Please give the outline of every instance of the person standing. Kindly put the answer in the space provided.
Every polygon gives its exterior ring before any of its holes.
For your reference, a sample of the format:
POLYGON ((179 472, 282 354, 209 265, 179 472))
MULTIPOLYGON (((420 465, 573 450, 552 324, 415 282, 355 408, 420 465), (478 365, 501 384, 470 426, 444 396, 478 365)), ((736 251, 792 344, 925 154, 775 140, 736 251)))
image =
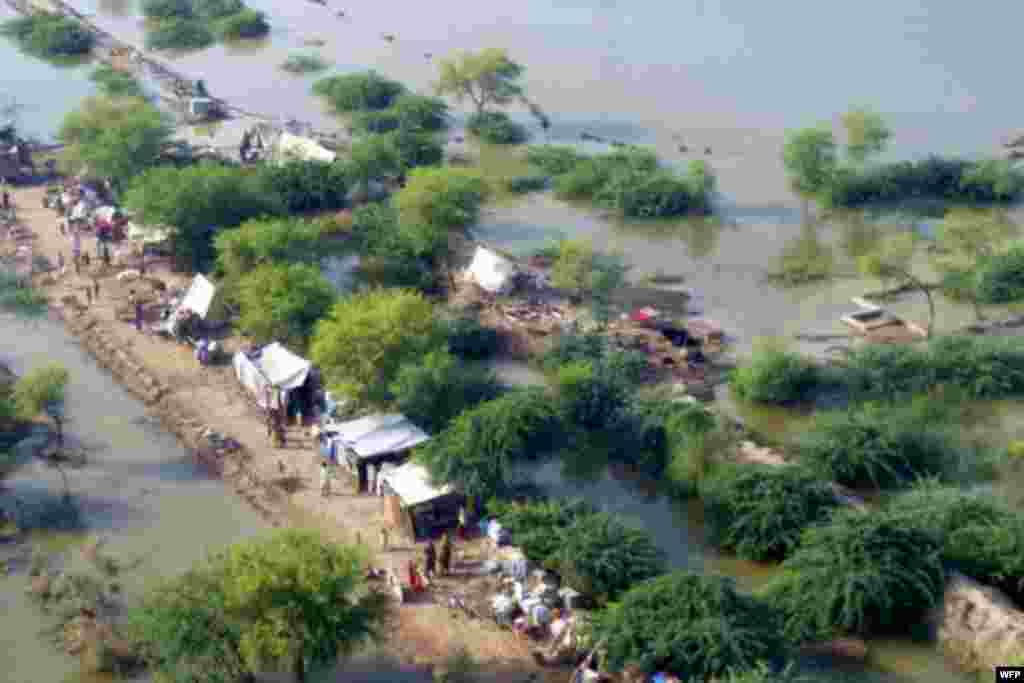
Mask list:
POLYGON ((389 549, 389 531, 385 525, 380 528, 379 535, 381 552, 387 552, 389 549))
POLYGON ((321 490, 321 494, 323 498, 328 498, 330 495, 331 472, 326 462, 321 462, 320 470, 321 490))
POLYGON ((430 539, 427 544, 424 551, 424 560, 425 572, 428 579, 432 579, 436 572, 437 554, 433 539, 430 539))
MULTIPOLYGON (((144 310, 143 304, 140 297, 135 297, 134 303, 135 323, 136 330, 141 333, 143 324, 144 310)), ((201 348, 201 352, 205 352, 205 347, 201 348)), ((199 359, 202 363, 202 358, 199 359)))
POLYGON ((466 510, 464 505, 460 505, 458 512, 458 524, 457 531, 459 540, 465 541, 466 537, 466 529, 467 519, 466 510))
POLYGON ((76 229, 72 231, 72 253, 75 270, 76 275, 80 275, 81 249, 81 236, 79 231, 76 229))
POLYGON ((450 570, 452 553, 451 538, 450 532, 446 532, 441 546, 439 560, 440 558, 440 571, 442 576, 447 576, 450 570))

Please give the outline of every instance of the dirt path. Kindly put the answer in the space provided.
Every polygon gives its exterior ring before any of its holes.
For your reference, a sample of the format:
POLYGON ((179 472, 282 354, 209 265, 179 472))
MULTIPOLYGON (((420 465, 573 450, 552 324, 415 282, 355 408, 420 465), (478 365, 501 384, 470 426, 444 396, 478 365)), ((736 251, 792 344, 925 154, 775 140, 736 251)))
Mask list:
MULTIPOLYGON (((340 542, 362 541, 372 552, 374 566, 404 568, 410 558, 421 559, 421 547, 390 534, 396 547, 379 553, 378 534, 384 520, 380 498, 351 493, 349 480, 341 476, 330 499, 324 500, 317 489, 317 456, 305 428, 289 427, 287 448, 275 449, 268 441, 262 413, 242 390, 230 365, 201 368, 189 348, 155 335, 137 332, 133 325, 117 320, 118 307, 124 309, 131 289, 145 290, 141 284, 117 282, 118 267, 102 273, 93 257, 91 267, 76 275, 70 263, 71 238, 59 234, 57 213, 41 207, 45 187, 16 188, 12 193, 19 221, 34 234, 22 241, 55 264, 62 253, 66 271, 36 276, 71 332, 87 350, 127 388, 146 402, 149 409, 192 450, 200 447, 202 432, 209 428, 240 442, 242 450, 221 459, 224 483, 252 504, 275 526, 314 526, 340 542), (87 306, 85 291, 94 280, 100 283, 100 298, 87 306)), ((389 650, 405 661, 420 664, 435 663, 464 646, 478 659, 513 672, 501 680, 565 680, 566 672, 538 670, 530 654, 530 646, 490 622, 456 617, 445 607, 429 600, 400 608, 389 650)), ((186 285, 188 277, 171 273, 165 263, 148 263, 147 276, 161 279, 169 288, 186 285)), ((481 559, 488 554, 479 540, 462 546, 455 559, 481 559)), ((450 578, 441 584, 441 592, 468 589, 470 582, 450 578)), ((95 240, 86 232, 81 250, 95 256, 95 240)), ((231 354, 239 347, 241 339, 225 339, 225 349, 231 354)), ((154 321, 156 310, 149 310, 147 318, 154 321)), ((15 246, 9 242, 0 246, 9 251, 15 246)))

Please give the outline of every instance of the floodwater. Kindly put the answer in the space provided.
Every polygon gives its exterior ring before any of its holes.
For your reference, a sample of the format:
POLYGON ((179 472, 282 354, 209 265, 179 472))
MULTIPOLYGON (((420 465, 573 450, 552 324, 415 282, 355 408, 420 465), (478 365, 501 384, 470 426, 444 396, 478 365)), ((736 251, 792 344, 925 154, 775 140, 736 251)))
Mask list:
MULTIPOLYGON (((53 361, 68 367, 71 377, 68 393, 69 432, 89 448, 89 462, 82 468, 68 471, 72 490, 81 501, 90 532, 107 540, 106 548, 112 555, 131 560, 143 558, 140 568, 124 576, 129 594, 155 575, 171 575, 183 571, 207 554, 266 529, 258 515, 226 490, 221 482, 204 477, 171 434, 146 414, 143 405, 125 392, 108 373, 99 368, 54 321, 26 324, 0 316, 0 360, 19 374, 53 361)), ((44 623, 23 592, 27 584, 24 574, 7 576, 0 579, 3 621, 0 631, 0 670, 6 683, 76 680, 77 661, 59 654, 36 636, 44 623)), ((5 482, 7 495, 29 498, 45 491, 60 492, 60 478, 55 471, 33 462, 5 482)))

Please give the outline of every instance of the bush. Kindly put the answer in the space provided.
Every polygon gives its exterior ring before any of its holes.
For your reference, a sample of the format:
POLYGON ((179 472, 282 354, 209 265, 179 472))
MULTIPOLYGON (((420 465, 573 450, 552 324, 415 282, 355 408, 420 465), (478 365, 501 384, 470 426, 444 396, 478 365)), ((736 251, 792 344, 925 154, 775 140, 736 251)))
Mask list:
POLYGON ((289 73, 300 75, 319 72, 327 69, 330 65, 319 55, 290 55, 281 66, 281 69, 289 73))
POLYGON ((448 107, 444 100, 438 98, 410 93, 403 93, 396 98, 390 111, 395 115, 402 127, 413 130, 420 130, 432 132, 444 130, 448 125, 448 107))
POLYGON ((562 541, 556 553, 544 564, 561 575, 567 584, 585 595, 594 596, 599 604, 614 600, 631 587, 663 573, 665 566, 664 556, 647 532, 627 526, 608 513, 600 512, 578 517, 571 526, 565 528, 561 535, 562 541))
POLYGON ((295 219, 274 220, 250 220, 236 228, 222 231, 215 239, 217 255, 217 273, 228 286, 264 264, 297 263, 316 264, 325 254, 318 225, 295 219))
POLYGON ((569 172, 586 157, 578 152, 572 147, 566 146, 542 145, 528 148, 526 152, 526 159, 532 165, 538 168, 546 174, 553 176, 558 176, 569 172))
POLYGON ((182 19, 191 19, 194 15, 194 6, 191 0, 144 0, 141 7, 142 14, 148 19, 153 20, 182 19))
POLYGON ((517 194, 524 194, 547 189, 551 179, 545 175, 525 175, 513 177, 508 180, 508 190, 517 194))
POLYGON ((340 209, 347 205, 348 182, 345 166, 339 163, 327 163, 319 161, 290 160, 282 165, 270 164, 260 166, 257 172, 265 185, 268 193, 277 195, 288 211, 294 213, 313 211, 324 211, 340 209))
POLYGON ((760 661, 772 662, 784 657, 787 648, 778 631, 779 617, 769 606, 737 590, 731 580, 720 577, 699 575, 686 571, 677 571, 640 584, 624 594, 621 601, 594 615, 589 634, 590 642, 605 642, 608 668, 618 671, 628 664, 638 665, 647 674, 659 671, 670 672, 686 680, 705 680, 751 669, 760 661))
POLYGON ((223 40, 231 40, 261 37, 269 33, 270 27, 263 13, 255 10, 246 8, 236 13, 217 20, 214 25, 217 35, 223 40))
POLYGON ((220 19, 237 14, 246 9, 242 0, 191 0, 193 11, 196 16, 208 20, 220 19))
POLYGON ((920 478, 946 474, 959 462, 960 450, 949 435, 936 425, 890 405, 867 404, 850 410, 816 414, 811 428, 802 438, 799 447, 801 458, 823 477, 854 488, 893 488, 905 486, 920 478))
POLYGON ((464 315, 448 321, 447 326, 448 347, 451 353, 463 358, 480 360, 491 357, 497 350, 499 340, 497 331, 493 329, 482 326, 477 317, 470 315, 464 315))
POLYGON ((806 528, 823 520, 840 504, 830 484, 799 466, 745 466, 724 469, 707 481, 702 489, 706 520, 716 543, 743 558, 756 561, 779 560, 791 554, 799 542, 801 534, 806 528))
POLYGON ((19 17, 5 21, 0 28, 0 34, 10 37, 15 40, 22 49, 30 54, 44 58, 67 58, 88 54, 94 45, 95 39, 92 33, 75 20, 60 15, 38 12, 30 15, 19 17))
POLYGON ((624 216, 642 218, 656 218, 683 215, 697 204, 691 197, 690 186, 685 178, 678 177, 667 171, 650 172, 640 171, 614 173, 595 195, 596 200, 607 207, 621 211, 624 216))
POLYGON ((349 112, 386 109, 394 104, 399 96, 406 92, 402 84, 388 79, 371 70, 366 72, 325 78, 316 82, 313 87, 314 94, 326 98, 335 111, 345 113, 349 112))
POLYGON ((556 195, 563 199, 571 200, 588 199, 596 195, 610 179, 610 170, 602 166, 593 159, 586 159, 576 164, 570 171, 556 177, 555 184, 556 195))
POLYGON ((351 118, 351 122, 353 129, 365 133, 372 133, 376 134, 387 133, 398 129, 401 125, 401 120, 397 114, 391 109, 375 110, 359 111, 352 114, 351 118))
POLYGON ((535 460, 551 451, 560 433, 559 421, 549 398, 544 392, 536 390, 518 390, 479 405, 462 413, 441 433, 418 449, 416 457, 426 466, 434 480, 440 483, 459 484, 468 495, 488 497, 506 492, 512 485, 512 469, 515 463, 526 460, 535 460))
POLYGON ((562 533, 580 518, 597 513, 596 509, 581 499, 559 500, 537 500, 526 503, 493 499, 487 503, 487 512, 496 518, 510 533, 513 543, 523 551, 528 559, 542 564, 557 554, 562 544, 562 533))
POLYGON ((784 404, 805 401, 811 398, 810 392, 817 387, 819 374, 811 361, 797 353, 788 351, 778 344, 771 342, 760 342, 756 346, 749 362, 736 370, 730 380, 730 385, 737 397, 751 402, 784 404))
POLYGON ((493 144, 520 144, 526 141, 528 137, 526 129, 513 121, 503 112, 478 112, 469 117, 466 126, 470 132, 485 142, 493 144))
POLYGON ((1010 303, 1024 299, 1024 245, 1016 245, 1005 253, 995 255, 985 260, 977 272, 976 291, 979 303, 996 304, 1010 303))
POLYGON ((439 165, 444 157, 444 148, 433 134, 405 128, 401 128, 384 136, 390 140, 397 152, 398 158, 402 168, 407 171, 418 167, 439 165))
POLYGON ((147 49, 156 50, 196 50, 206 48, 215 42, 214 34, 202 22, 190 19, 173 18, 160 21, 153 30, 147 33, 146 38, 147 49))
POLYGON ((494 374, 485 368, 463 364, 445 351, 433 351, 422 360, 402 366, 390 388, 397 409, 415 424, 431 434, 440 432, 456 417, 464 411, 486 401, 499 397, 500 387, 494 374))
POLYGON ((595 365, 587 360, 563 365, 557 372, 555 382, 559 410, 566 423, 587 430, 602 430, 613 431, 622 423, 632 387, 604 364, 595 365))
POLYGON ((108 65, 104 64, 97 67, 90 75, 90 80, 97 84, 103 93, 109 97, 142 97, 144 93, 138 81, 131 75, 125 72, 117 70, 108 65))
POLYGON ((334 288, 322 275, 319 267, 300 263, 266 263, 243 275, 238 284, 238 300, 241 312, 238 321, 238 328, 258 343, 280 341, 301 353, 306 347, 316 323, 330 308, 335 298, 334 288))
POLYGON ((828 524, 807 528, 795 553, 783 563, 781 573, 766 586, 764 593, 784 615, 783 634, 793 642, 832 638, 844 634, 869 635, 881 633, 906 633, 907 625, 921 623, 928 611, 941 599, 945 577, 937 540, 919 529, 905 527, 899 520, 881 513, 866 513, 849 508, 836 511, 828 524))

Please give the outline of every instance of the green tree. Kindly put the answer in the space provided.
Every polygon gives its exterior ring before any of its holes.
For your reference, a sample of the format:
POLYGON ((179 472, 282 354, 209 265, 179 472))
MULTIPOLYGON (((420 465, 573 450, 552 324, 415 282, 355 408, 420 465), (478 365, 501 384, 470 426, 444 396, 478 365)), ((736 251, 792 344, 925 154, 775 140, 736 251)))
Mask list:
POLYGON ((754 402, 783 404, 804 401, 812 397, 811 393, 819 383, 819 373, 814 364, 798 353, 787 350, 785 346, 776 339, 757 339, 750 361, 736 370, 730 380, 731 389, 741 399, 754 402))
POLYGON ((85 55, 89 53, 95 42, 95 36, 75 19, 57 13, 38 12, 10 19, 0 24, 0 34, 13 38, 18 44, 20 48, 29 54, 45 59, 60 61, 85 55))
POLYGON ((444 431, 417 449, 417 459, 424 464, 435 481, 456 484, 470 496, 488 497, 505 491, 510 484, 514 464, 520 461, 538 458, 550 449, 559 432, 558 418, 548 396, 544 392, 535 390, 519 390, 479 405, 461 413, 444 431))
POLYGON ((891 132, 879 114, 863 107, 856 107, 841 115, 841 121, 847 133, 847 154, 856 164, 862 164, 870 157, 880 154, 885 148, 891 136, 891 132))
POLYGON ((334 288, 323 276, 318 267, 300 263, 287 264, 263 264, 241 278, 239 285, 239 300, 241 312, 238 323, 240 329, 260 343, 278 340, 304 351, 316 323, 330 308, 335 298, 334 288))
POLYGON ((140 98, 113 99, 102 97, 88 98, 75 110, 65 115, 57 137, 65 144, 64 157, 76 170, 88 169, 89 174, 111 179, 122 187, 137 175, 156 163, 159 155, 172 133, 172 128, 168 118, 151 104, 140 98))
POLYGON ((545 499, 533 500, 524 503, 514 500, 493 498, 487 502, 487 513, 497 518, 515 540, 517 547, 521 548, 528 559, 542 564, 555 557, 562 547, 563 532, 570 527, 579 519, 598 512, 593 506, 581 499, 545 499))
POLYGON ((460 168, 419 168, 411 171, 406 185, 396 196, 396 204, 399 214, 399 220, 404 224, 420 224, 434 226, 447 230, 463 229, 474 225, 478 220, 481 205, 488 195, 486 184, 478 172, 460 168))
POLYGON ((1004 212, 972 209, 955 209, 948 212, 939 226, 938 242, 942 251, 935 261, 939 270, 945 274, 943 292, 955 299, 965 299, 971 302, 978 320, 983 320, 983 315, 975 284, 977 280, 973 275, 987 259, 991 258, 1003 248, 1007 242, 1019 233, 1019 229, 1004 212))
POLYGON ((625 417, 634 386, 618 373, 609 368, 607 363, 595 363, 591 361, 577 361, 565 365, 558 369, 555 381, 559 409, 566 422, 586 430, 608 430, 620 424, 625 417))
POLYGON ((95 69, 89 76, 90 80, 99 86, 104 95, 114 98, 119 97, 143 97, 144 94, 138 81, 130 74, 104 64, 95 69))
POLYGON ((752 670, 760 661, 775 662, 784 657, 788 649, 778 630, 779 620, 776 612, 755 598, 738 591, 730 579, 696 574, 686 571, 676 571, 639 584, 624 594, 620 601, 594 614, 588 640, 605 644, 609 669, 617 671, 630 663, 649 674, 659 671, 671 672, 685 680, 708 680, 735 671, 752 670))
POLYGON ((447 233, 425 224, 403 224, 399 222, 397 212, 391 204, 370 203, 356 208, 353 213, 353 234, 365 258, 360 267, 360 271, 371 283, 386 286, 411 288, 419 290, 429 290, 434 282, 433 271, 435 266, 443 260, 448 247, 447 233))
POLYGON ((828 525, 808 527, 795 553, 783 563, 781 573, 764 588, 764 594, 785 616, 783 632, 792 642, 832 638, 844 634, 869 635, 884 633, 906 634, 907 625, 921 623, 928 611, 941 599, 946 574, 939 556, 939 544, 932 536, 918 529, 906 527, 893 517, 875 512, 867 513, 854 509, 837 510, 828 525))
POLYGON ((298 219, 276 219, 272 220, 250 220, 235 228, 221 232, 215 238, 217 272, 222 278, 222 283, 229 294, 236 294, 234 290, 244 276, 263 264, 294 263, 315 264, 334 251, 322 241, 321 228, 313 222, 298 219))
POLYGON ((391 107, 396 101, 398 97, 406 92, 405 87, 399 83, 386 78, 371 70, 366 72, 328 77, 317 81, 313 86, 314 93, 327 99, 334 110, 341 113, 371 110, 382 110, 391 107))
POLYGON ((828 482, 804 468, 796 466, 744 466, 722 469, 703 484, 701 492, 704 502, 705 516, 715 540, 720 546, 733 551, 740 557, 756 561, 779 560, 790 554, 797 546, 804 529, 825 519, 840 503, 828 482))
POLYGON ((898 286, 909 286, 923 293, 928 303, 929 315, 926 333, 927 338, 931 338, 934 324, 935 308, 931 285, 927 284, 913 272, 912 259, 916 245, 916 239, 913 233, 907 232, 902 234, 892 235, 881 241, 877 250, 858 259, 858 269, 865 275, 877 278, 883 282, 896 282, 898 286))
POLYGON ((558 255, 553 264, 551 274, 552 284, 568 293, 579 302, 590 292, 590 283, 594 268, 595 254, 592 243, 585 239, 567 239, 560 241, 558 249, 558 255))
POLYGON ((328 163, 320 161, 291 159, 282 164, 269 164, 260 166, 257 173, 266 186, 268 193, 279 195, 286 209, 290 212, 323 211, 343 208, 347 203, 347 190, 352 178, 350 177, 351 165, 343 163, 328 163))
POLYGON ((45 316, 48 310, 48 299, 45 294, 33 287, 21 281, 17 275, 6 270, 0 269, 0 312, 10 313, 21 319, 37 319, 45 316))
POLYGON ((391 387, 397 409, 414 423, 429 433, 439 433, 457 416, 465 410, 497 397, 501 391, 496 376, 486 368, 462 363, 446 351, 438 350, 428 354, 422 359, 401 367, 391 387))
POLYGON ((395 379, 401 365, 419 358, 440 345, 434 320, 434 306, 418 293, 406 290, 373 289, 339 300, 316 327, 311 347, 312 358, 321 369, 328 383, 350 397, 380 401, 386 397, 387 389, 395 379))
POLYGON ((226 589, 228 607, 245 623, 239 648, 248 662, 290 662, 296 681, 304 683, 308 664, 324 666, 334 663, 340 655, 347 655, 363 642, 380 636, 387 614, 387 599, 384 593, 364 590, 365 560, 358 548, 327 543, 317 532, 289 530, 265 539, 234 545, 226 554, 224 567, 229 578, 226 589))
POLYGON ((440 78, 435 87, 438 95, 451 95, 459 102, 469 99, 473 104, 477 113, 483 113, 493 106, 504 106, 522 97, 524 91, 519 82, 525 68, 508 58, 506 50, 497 48, 489 48, 476 52, 465 52, 451 59, 442 60, 440 67, 440 78))
POLYGON ((433 97, 408 93, 403 93, 396 98, 391 109, 396 116, 401 127, 413 130, 440 131, 447 127, 448 121, 448 106, 443 100, 433 97))
POLYGON ((128 612, 129 631, 143 661, 163 680, 175 683, 237 683, 241 680, 250 680, 254 671, 243 655, 241 649, 244 625, 229 608, 226 589, 230 577, 226 576, 223 557, 215 557, 173 579, 163 581, 149 588, 141 598, 128 612))
POLYGON ((233 228, 250 219, 281 214, 282 209, 279 198, 266 192, 258 176, 244 169, 207 163, 181 168, 162 167, 151 169, 132 181, 125 196, 125 205, 134 212, 141 223, 172 226, 172 247, 178 263, 199 272, 205 270, 214 259, 213 238, 218 230, 233 228))
POLYGON ((837 165, 836 145, 832 131, 826 127, 802 129, 788 133, 783 148, 783 164, 789 176, 792 189, 805 200, 814 197, 826 189, 831 181, 837 165))
POLYGON ((364 187, 371 181, 399 175, 402 170, 401 158, 393 138, 380 134, 373 134, 357 140, 352 146, 348 163, 350 179, 360 184, 364 187))
POLYGON ((64 425, 66 421, 65 404, 67 385, 70 378, 68 370, 60 364, 51 364, 36 369, 26 374, 15 383, 13 397, 19 416, 24 419, 31 419, 44 414, 55 424, 58 448, 63 446, 64 425))

